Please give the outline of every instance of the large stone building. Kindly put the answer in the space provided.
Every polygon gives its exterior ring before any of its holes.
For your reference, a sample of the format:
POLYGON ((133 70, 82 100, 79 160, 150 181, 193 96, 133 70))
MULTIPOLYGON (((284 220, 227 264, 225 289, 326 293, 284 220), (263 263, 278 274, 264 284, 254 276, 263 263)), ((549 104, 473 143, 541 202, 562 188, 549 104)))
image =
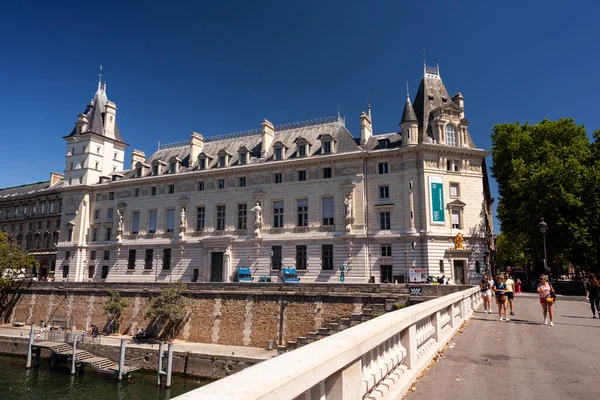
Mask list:
POLYGON ((62 194, 62 226, 58 247, 57 280, 122 282, 127 281, 233 281, 237 267, 249 267, 254 276, 277 275, 282 267, 295 266, 303 282, 339 282, 343 271, 345 282, 404 282, 412 269, 423 269, 427 275, 452 277, 456 282, 476 282, 486 268, 491 230, 491 203, 485 165, 486 151, 476 147, 469 134, 463 95, 450 96, 441 79, 438 68, 424 67, 424 75, 413 104, 407 94, 398 132, 374 134, 370 112, 360 115, 360 137, 349 132, 340 116, 278 126, 265 119, 259 127, 245 132, 206 137, 195 132, 185 141, 161 145, 151 156, 134 149, 129 162, 124 160, 126 146, 116 123, 116 105, 106 98, 106 85, 101 85, 66 140, 66 164, 62 194))
POLYGON ((57 246, 59 238, 60 220, 62 208, 60 190, 62 186, 62 174, 50 173, 50 181, 47 181, 0 189, 0 229, 8 234, 8 238, 28 250, 39 263, 39 269, 34 267, 29 271, 24 271, 27 277, 36 277, 40 279, 46 279, 49 275, 53 275, 55 271, 57 246))

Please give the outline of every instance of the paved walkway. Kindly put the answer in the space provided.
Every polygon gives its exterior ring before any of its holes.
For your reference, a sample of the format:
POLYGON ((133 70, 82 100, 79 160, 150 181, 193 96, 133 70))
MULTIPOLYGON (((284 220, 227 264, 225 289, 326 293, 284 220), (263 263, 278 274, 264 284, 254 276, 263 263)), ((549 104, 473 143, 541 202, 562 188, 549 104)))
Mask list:
POLYGON ((408 394, 407 400, 432 399, 456 400, 461 399, 533 400, 600 399, 600 319, 591 319, 591 309, 584 297, 558 297, 555 309, 555 327, 543 325, 541 307, 536 294, 521 294, 515 300, 515 315, 510 322, 500 322, 497 314, 485 314, 480 307, 462 333, 457 335, 445 351, 443 356, 424 376, 416 385, 416 391, 408 394))
MULTIPOLYGON (((203 354, 208 356, 233 357, 237 359, 264 360, 276 356, 278 350, 269 350, 261 348, 240 346, 234 346, 204 343, 194 343, 179 341, 174 341, 174 351, 179 352, 188 352, 198 354, 203 354)), ((0 325, 0 337, 28 337, 30 330, 30 326, 19 327, 15 327, 9 324, 0 325)), ((120 347, 120 338, 131 339, 131 336, 102 336, 99 344, 110 346, 120 347)), ((142 344, 128 343, 127 348, 137 348, 158 349, 158 344, 142 344)))

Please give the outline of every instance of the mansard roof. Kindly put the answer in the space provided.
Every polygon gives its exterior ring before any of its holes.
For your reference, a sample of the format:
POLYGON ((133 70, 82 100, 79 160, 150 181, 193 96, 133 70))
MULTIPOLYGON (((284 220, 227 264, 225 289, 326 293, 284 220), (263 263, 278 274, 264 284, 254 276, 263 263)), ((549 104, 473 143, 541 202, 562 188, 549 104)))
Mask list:
POLYGON ((402 146, 402 134, 393 132, 395 133, 380 134, 371 136, 365 145, 361 146, 364 150, 371 151, 383 150, 388 149, 397 148, 402 146))
MULTIPOLYGON (((94 96, 86 108, 83 113, 87 119, 89 124, 86 133, 93 133, 104 136, 104 120, 105 106, 108 101, 106 94, 106 83, 102 84, 99 83, 98 88, 94 96)), ((115 126, 114 131, 116 140, 122 142, 123 140, 117 123, 115 120, 115 126)), ((73 137, 77 136, 77 128, 76 126, 67 137, 73 137)))
POLYGON ((451 102, 451 98, 448 93, 439 74, 439 67, 429 67, 425 66, 424 76, 420 83, 414 102, 414 108, 415 114, 422 128, 422 131, 426 134, 430 118, 430 114, 433 110, 446 104, 442 99, 446 99, 447 102, 451 102))
POLYGON ((46 181, 28 184, 0 189, 0 201, 2 201, 13 197, 29 195, 37 195, 47 191, 62 187, 63 182, 62 180, 54 185, 50 187, 50 181, 46 181))
MULTIPOLYGON (((261 159, 262 141, 262 132, 260 128, 247 131, 223 135, 205 136, 203 148, 201 154, 205 154, 215 159, 219 152, 224 150, 231 155, 228 166, 239 166, 239 150, 246 148, 251 155, 247 160, 247 165, 257 164, 273 160, 273 144, 281 143, 289 149, 286 159, 296 159, 297 140, 305 139, 311 144, 309 156, 321 154, 321 138, 330 135, 336 144, 335 154, 352 152, 361 150, 351 133, 345 128, 344 121, 338 117, 330 117, 315 120, 276 126, 272 144, 264 159, 261 159)), ((189 153, 190 149, 188 140, 174 143, 160 145, 158 150, 144 162, 151 165, 155 160, 167 161, 173 157, 181 159, 183 164, 178 173, 190 172, 197 169, 197 160, 190 160, 189 153)), ((207 165, 207 170, 217 168, 214 160, 207 165)), ((125 178, 134 177, 134 171, 130 171, 125 178)), ((165 170, 164 175, 169 173, 165 170)))

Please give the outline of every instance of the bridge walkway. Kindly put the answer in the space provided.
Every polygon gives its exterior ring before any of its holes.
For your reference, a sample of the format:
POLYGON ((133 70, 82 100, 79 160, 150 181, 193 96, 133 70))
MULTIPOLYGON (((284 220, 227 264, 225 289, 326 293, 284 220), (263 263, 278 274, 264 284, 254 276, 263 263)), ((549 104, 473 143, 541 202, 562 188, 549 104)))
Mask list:
POLYGON ((473 399, 506 399, 533 400, 600 399, 600 319, 592 319, 590 307, 583 297, 558 297, 555 309, 555 327, 544 325, 541 308, 537 294, 520 294, 515 300, 515 315, 510 322, 500 322, 497 313, 485 314, 481 305, 462 333, 458 335, 450 342, 443 355, 422 377, 407 396, 407 400, 436 399, 452 400, 473 399))

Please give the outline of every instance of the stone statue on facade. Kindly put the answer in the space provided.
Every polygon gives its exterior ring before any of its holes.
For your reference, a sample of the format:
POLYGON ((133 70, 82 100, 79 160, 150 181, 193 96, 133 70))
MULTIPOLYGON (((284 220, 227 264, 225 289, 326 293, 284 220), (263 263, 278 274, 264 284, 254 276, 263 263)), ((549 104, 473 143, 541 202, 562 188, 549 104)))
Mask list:
POLYGON ((257 201, 255 206, 250 210, 254 215, 254 236, 256 237, 260 237, 261 233, 260 228, 261 230, 262 224, 262 208, 259 201, 257 201))
POLYGON ((464 246, 464 238, 462 234, 462 233, 459 232, 455 237, 454 240, 454 250, 466 250, 464 246))
POLYGON ((352 216, 352 194, 348 193, 345 198, 344 200, 345 210, 345 216, 344 220, 345 224, 345 229, 347 233, 351 233, 352 229, 352 225, 354 221, 354 219, 352 216))
POLYGON ((121 210, 117 209, 118 221, 117 235, 116 237, 117 243, 121 244, 122 239, 122 235, 124 231, 124 226, 123 215, 121 210))
POLYGON ((185 207, 182 207, 180 213, 180 229, 179 236, 180 240, 184 240, 187 228, 187 224, 186 213, 185 207))

